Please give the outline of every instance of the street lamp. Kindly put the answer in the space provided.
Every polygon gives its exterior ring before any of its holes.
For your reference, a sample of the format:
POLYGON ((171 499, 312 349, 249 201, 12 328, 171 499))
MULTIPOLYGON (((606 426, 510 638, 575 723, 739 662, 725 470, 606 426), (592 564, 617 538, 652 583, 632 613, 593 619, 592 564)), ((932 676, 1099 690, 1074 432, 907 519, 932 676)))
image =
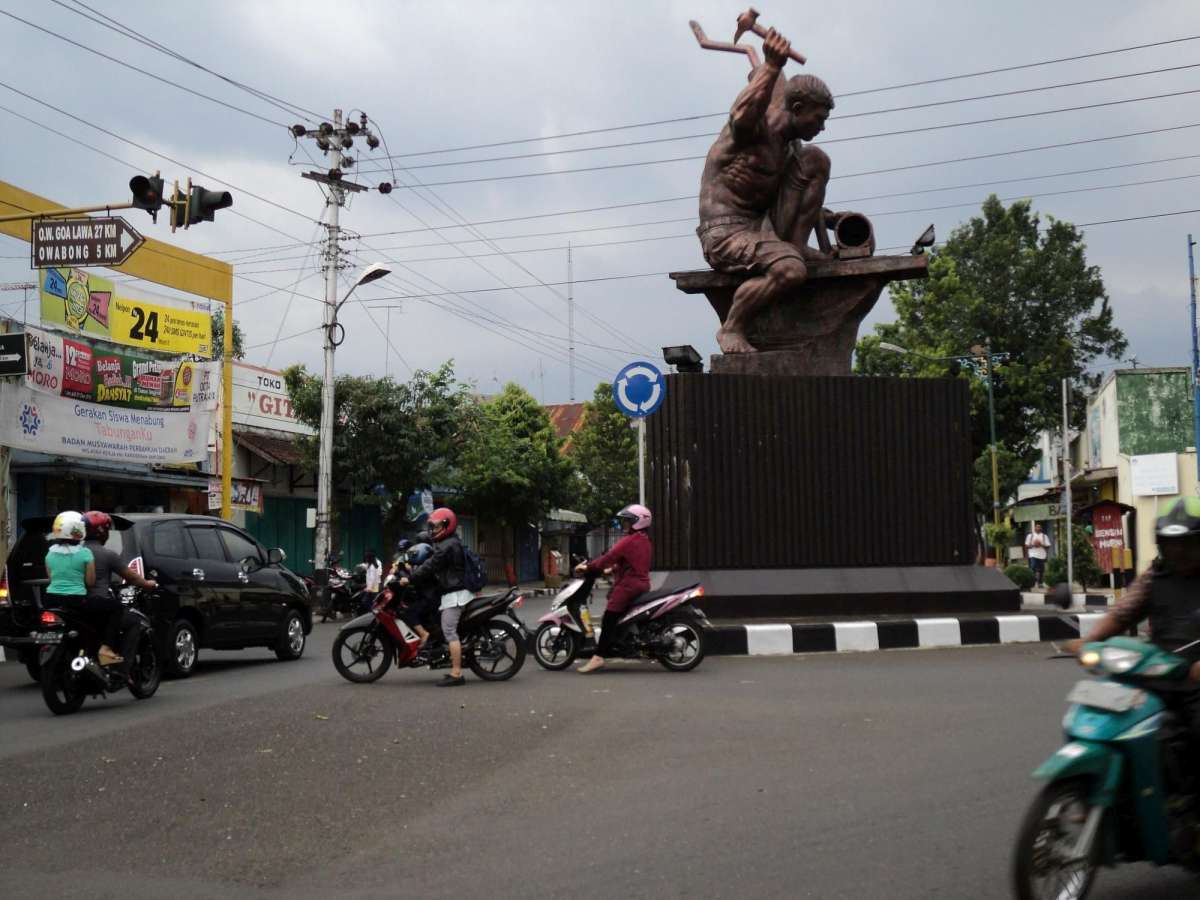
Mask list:
MULTIPOLYGON (((973 345, 969 355, 964 354, 941 357, 931 357, 889 342, 880 342, 879 347, 884 350, 911 355, 930 361, 954 361, 967 362, 972 365, 973 370, 985 380, 988 392, 988 398, 993 504, 993 522, 998 527, 1000 523, 1000 508, 993 383, 994 362, 1007 360, 1009 353, 992 353, 990 337, 982 345, 973 345)), ((1000 547, 997 545, 997 568, 1001 562, 1000 547)))
POLYGON ((322 387, 322 402, 319 438, 318 487, 314 566, 323 604, 327 601, 328 562, 331 546, 332 438, 334 411, 334 359, 336 347, 344 340, 344 330, 337 320, 338 313, 356 288, 390 274, 390 269, 378 262, 365 268, 342 299, 334 304, 329 298, 325 304, 324 381, 322 387), (335 329, 342 329, 340 336, 335 340, 335 329))

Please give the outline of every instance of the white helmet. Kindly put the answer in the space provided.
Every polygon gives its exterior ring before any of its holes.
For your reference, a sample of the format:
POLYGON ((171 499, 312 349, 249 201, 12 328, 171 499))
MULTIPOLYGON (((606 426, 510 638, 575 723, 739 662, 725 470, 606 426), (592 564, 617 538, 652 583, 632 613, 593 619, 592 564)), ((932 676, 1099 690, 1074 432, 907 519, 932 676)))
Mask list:
POLYGON ((84 539, 86 534, 86 524, 82 515, 76 511, 65 511, 58 514, 54 521, 52 529, 52 537, 57 540, 80 541, 84 539))

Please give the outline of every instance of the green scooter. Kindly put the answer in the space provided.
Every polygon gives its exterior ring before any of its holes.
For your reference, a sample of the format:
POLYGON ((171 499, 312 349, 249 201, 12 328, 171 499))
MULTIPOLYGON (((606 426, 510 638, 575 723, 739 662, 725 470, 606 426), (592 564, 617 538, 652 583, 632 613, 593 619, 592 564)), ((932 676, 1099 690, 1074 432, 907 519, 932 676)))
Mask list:
POLYGON ((1013 869, 1016 896, 1024 900, 1084 900, 1101 866, 1143 860, 1159 865, 1176 864, 1199 870, 1200 806, 1197 801, 1197 777, 1187 763, 1188 737, 1161 695, 1182 690, 1191 665, 1186 659, 1134 638, 1118 637, 1085 645, 1078 661, 1102 680, 1080 680, 1067 697, 1070 706, 1062 721, 1067 742, 1032 774, 1046 783, 1026 814, 1016 844, 1013 869))

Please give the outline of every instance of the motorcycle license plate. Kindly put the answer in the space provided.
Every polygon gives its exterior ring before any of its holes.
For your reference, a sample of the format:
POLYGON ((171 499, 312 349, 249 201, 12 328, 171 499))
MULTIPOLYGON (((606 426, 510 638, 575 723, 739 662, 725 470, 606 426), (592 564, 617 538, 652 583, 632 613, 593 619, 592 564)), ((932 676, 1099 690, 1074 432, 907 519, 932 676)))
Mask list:
POLYGON ((1126 712, 1139 704, 1143 696, 1141 690, 1112 682, 1082 680, 1076 684, 1067 697, 1068 702, 1115 712, 1126 712))
POLYGON ((60 643, 62 639, 62 634, 57 632, 45 632, 43 633, 34 633, 32 636, 37 643, 44 644, 60 643))

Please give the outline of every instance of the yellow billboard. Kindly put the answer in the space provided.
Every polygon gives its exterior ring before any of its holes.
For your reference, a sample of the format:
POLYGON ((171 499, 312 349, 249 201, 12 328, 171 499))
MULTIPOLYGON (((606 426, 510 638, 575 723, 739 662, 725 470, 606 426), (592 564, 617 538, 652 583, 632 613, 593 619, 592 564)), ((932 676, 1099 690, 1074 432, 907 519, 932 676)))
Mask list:
POLYGON ((209 358, 213 356, 211 314, 206 311, 182 308, 149 301, 118 291, 118 286, 112 281, 78 268, 47 268, 41 272, 40 303, 42 323, 80 335, 146 350, 175 354, 189 354, 209 358))

